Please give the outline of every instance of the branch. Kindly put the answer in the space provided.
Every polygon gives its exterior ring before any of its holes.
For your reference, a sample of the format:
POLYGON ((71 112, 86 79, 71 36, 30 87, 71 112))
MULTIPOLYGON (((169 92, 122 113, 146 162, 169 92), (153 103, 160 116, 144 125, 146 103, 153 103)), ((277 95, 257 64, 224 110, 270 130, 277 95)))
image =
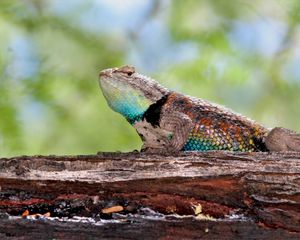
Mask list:
MULTIPOLYGON (((226 229, 227 233, 232 232, 232 223, 228 224, 228 220, 235 218, 234 226, 241 232, 246 232, 245 227, 256 236, 254 232, 267 235, 271 232, 274 236, 283 237, 300 236, 300 154, 294 153, 234 153, 217 151, 198 153, 181 153, 175 156, 148 155, 140 153, 102 153, 90 156, 48 156, 18 157, 7 159, 0 159, 0 211, 13 215, 20 216, 27 208, 33 213, 40 213, 51 212, 52 217, 93 216, 109 218, 120 217, 116 213, 105 215, 103 209, 108 209, 112 206, 120 206, 120 213, 128 217, 128 213, 140 215, 141 225, 147 227, 152 222, 143 218, 147 207, 164 216, 170 214, 195 216, 189 220, 180 220, 184 226, 191 224, 190 230, 198 224, 200 219, 211 227, 226 229), (62 203, 69 206, 61 208, 62 203)), ((164 218, 159 221, 167 229, 175 225, 164 218)))

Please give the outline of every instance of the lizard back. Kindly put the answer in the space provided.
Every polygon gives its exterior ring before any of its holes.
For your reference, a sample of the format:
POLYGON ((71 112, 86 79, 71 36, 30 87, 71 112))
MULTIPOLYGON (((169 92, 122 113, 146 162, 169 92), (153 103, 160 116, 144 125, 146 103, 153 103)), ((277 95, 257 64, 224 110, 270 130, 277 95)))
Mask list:
POLYGON ((227 150, 234 151, 267 151, 264 141, 265 136, 268 134, 269 130, 256 122, 221 106, 211 103, 207 101, 173 92, 168 97, 164 107, 166 109, 170 108, 171 109, 182 112, 190 117, 193 121, 193 128, 190 133, 187 141, 182 150, 187 151, 227 150))

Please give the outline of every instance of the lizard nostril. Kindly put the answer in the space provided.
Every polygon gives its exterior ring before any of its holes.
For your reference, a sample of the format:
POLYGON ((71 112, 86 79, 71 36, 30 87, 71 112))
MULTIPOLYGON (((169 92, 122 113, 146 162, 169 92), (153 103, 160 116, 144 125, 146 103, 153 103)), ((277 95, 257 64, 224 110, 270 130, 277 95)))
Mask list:
POLYGON ((104 76, 105 75, 105 71, 100 71, 99 76, 100 77, 104 76))
POLYGON ((111 77, 112 73, 113 73, 114 69, 110 68, 112 69, 105 69, 101 71, 100 71, 99 75, 100 79, 102 77, 111 77))
POLYGON ((99 77, 109 76, 107 75, 109 75, 109 71, 106 69, 101 71, 100 70, 99 77))

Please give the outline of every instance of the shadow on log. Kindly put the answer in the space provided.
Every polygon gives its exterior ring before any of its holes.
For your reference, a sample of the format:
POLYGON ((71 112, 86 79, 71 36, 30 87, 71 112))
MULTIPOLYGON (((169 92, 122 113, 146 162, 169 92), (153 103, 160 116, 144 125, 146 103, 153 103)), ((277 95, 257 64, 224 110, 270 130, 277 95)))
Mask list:
POLYGON ((219 152, 185 153, 171 156, 149 155, 138 153, 102 153, 90 156, 47 156, 19 157, 0 160, 0 211, 2 215, 0 222, 0 233, 17 237, 23 232, 31 233, 37 237, 44 237, 36 234, 41 230, 40 234, 47 234, 41 229, 48 228, 47 237, 62 236, 62 239, 72 239, 69 234, 83 234, 83 226, 90 228, 90 236, 97 236, 133 239, 137 238, 150 239, 164 238, 168 239, 193 238, 201 237, 205 239, 267 239, 271 236, 275 239, 300 239, 300 154, 294 153, 234 153, 217 151, 219 152), (49 213, 52 219, 43 221, 30 221, 19 217, 27 210, 29 215, 49 213), (86 223, 75 223, 66 221, 75 217, 82 217, 94 221, 86 223))

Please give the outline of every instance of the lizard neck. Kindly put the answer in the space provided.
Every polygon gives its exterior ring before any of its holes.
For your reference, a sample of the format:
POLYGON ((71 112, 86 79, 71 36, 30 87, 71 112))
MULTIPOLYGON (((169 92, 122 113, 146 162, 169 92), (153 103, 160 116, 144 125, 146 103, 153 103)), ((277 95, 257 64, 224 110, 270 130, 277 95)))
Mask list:
POLYGON ((145 120, 149 123, 154 127, 160 126, 159 125, 159 121, 162 109, 162 108, 167 101, 170 94, 169 93, 163 96, 158 100, 149 106, 147 110, 140 114, 130 117, 128 117, 126 118, 128 122, 132 125, 136 122, 145 120))
POLYGON ((154 127, 155 127, 159 126, 159 122, 163 106, 164 106, 167 101, 169 96, 172 93, 169 93, 163 96, 158 100, 154 103, 149 106, 149 107, 145 112, 142 117, 142 120, 146 120, 149 123, 154 127))

